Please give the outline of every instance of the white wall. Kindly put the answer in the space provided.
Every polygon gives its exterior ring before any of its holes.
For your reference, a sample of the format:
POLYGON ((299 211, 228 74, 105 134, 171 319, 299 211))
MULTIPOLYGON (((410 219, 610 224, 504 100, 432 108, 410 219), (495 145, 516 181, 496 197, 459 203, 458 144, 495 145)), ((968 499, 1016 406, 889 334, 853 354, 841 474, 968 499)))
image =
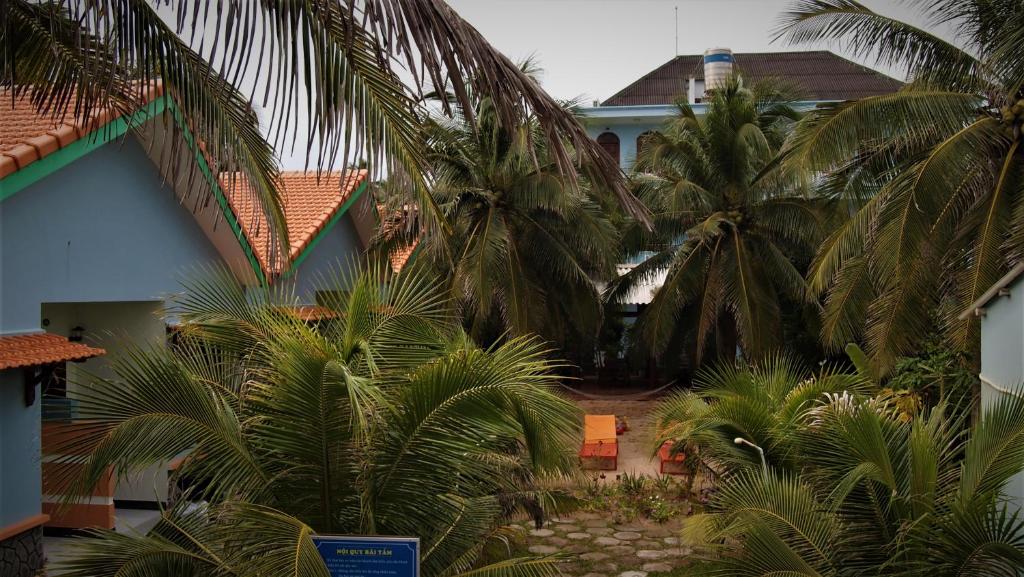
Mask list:
MULTIPOLYGON (((981 326, 981 399, 983 410, 1011 394, 1024 395, 1024 301, 1024 286, 1019 279, 1010 286, 1011 296, 996 297, 987 304, 981 326)), ((1005 489, 1007 494, 1019 509, 1024 509, 1024 473, 1020 473, 1009 481, 1005 489)))
MULTIPOLYGON (((40 324, 48 332, 65 336, 69 335, 71 327, 80 326, 84 328, 84 343, 103 348, 108 352, 106 356, 93 358, 81 363, 68 363, 68 390, 87 385, 93 377, 110 378, 114 376, 109 364, 129 342, 137 346, 166 346, 166 330, 164 321, 161 316, 163 303, 159 301, 135 301, 130 302, 77 303, 42 303, 40 324)), ((153 502, 157 500, 166 501, 168 495, 166 464, 160 464, 129 478, 118 480, 114 496, 115 500, 153 502)))

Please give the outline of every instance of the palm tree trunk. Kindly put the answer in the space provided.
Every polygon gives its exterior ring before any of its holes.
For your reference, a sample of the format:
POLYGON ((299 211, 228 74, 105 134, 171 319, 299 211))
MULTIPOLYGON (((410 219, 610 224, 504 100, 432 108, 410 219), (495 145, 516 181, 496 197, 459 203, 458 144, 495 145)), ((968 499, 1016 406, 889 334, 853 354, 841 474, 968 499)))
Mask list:
POLYGON ((738 342, 737 329, 735 320, 731 314, 725 312, 718 317, 716 324, 715 334, 716 344, 716 356, 719 361, 732 363, 736 360, 738 342))

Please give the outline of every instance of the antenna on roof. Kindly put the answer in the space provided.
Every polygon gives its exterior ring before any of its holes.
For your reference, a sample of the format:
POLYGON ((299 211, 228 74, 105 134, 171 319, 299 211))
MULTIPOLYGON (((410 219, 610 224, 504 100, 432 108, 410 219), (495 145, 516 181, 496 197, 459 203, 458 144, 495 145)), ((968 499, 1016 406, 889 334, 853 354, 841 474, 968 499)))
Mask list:
POLYGON ((674 10, 675 12, 675 56, 679 56, 678 45, 678 5, 676 5, 674 10))

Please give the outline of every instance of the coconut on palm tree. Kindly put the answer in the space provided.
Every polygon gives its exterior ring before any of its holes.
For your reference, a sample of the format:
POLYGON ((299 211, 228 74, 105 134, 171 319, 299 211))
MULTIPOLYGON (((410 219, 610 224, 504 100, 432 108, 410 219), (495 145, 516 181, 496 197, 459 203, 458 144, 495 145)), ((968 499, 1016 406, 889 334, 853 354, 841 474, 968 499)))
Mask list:
POLYGON ((814 293, 825 296, 823 339, 837 349, 858 338, 881 368, 888 370, 899 355, 913 354, 930 332, 938 329, 959 350, 976 351, 979 319, 957 317, 1022 256, 1024 221, 1024 161, 1020 128, 1024 112, 1024 64, 1019 51, 1024 4, 981 0, 943 0, 915 4, 926 23, 953 31, 952 39, 872 11, 854 0, 807 0, 796 2, 784 16, 780 34, 793 42, 835 41, 857 56, 908 71, 909 83, 900 92, 822 107, 805 118, 784 151, 784 165, 821 175, 830 193, 852 204, 852 217, 822 244, 808 279, 814 293))
POLYGON ((822 234, 826 215, 820 202, 806 194, 798 182, 779 170, 766 170, 798 115, 791 106, 787 90, 773 82, 746 88, 738 78, 711 94, 705 115, 698 117, 688 104, 680 103, 678 115, 660 131, 646 138, 632 176, 638 195, 652 213, 653 231, 648 233, 639 227, 626 233, 628 249, 654 251, 653 255, 614 282, 606 293, 611 302, 667 268, 666 278, 638 319, 639 338, 658 355, 668 348, 683 349, 697 363, 710 355, 733 359, 738 346, 746 357, 757 358, 782 345, 782 312, 786 301, 799 306, 807 302, 800 259, 807 259, 822 234))
MULTIPOLYGON (((176 106, 162 119, 178 138, 190 131, 206 154, 214 171, 243 174, 286 248, 288 244, 276 191, 277 159, 287 147, 305 149, 308 166, 320 170, 365 160, 373 171, 387 170, 422 207, 428 223, 443 224, 426 186, 430 169, 416 104, 424 93, 448 86, 467 112, 470 92, 490 98, 502 126, 513 127, 530 118, 544 129, 530 134, 544 141, 561 176, 575 185, 574 157, 585 157, 605 186, 616 192, 626 208, 644 219, 640 205, 629 193, 616 162, 591 140, 577 120, 442 0, 358 0, 224 3, 201 0, 61 2, 10 0, 0 3, 0 87, 32 98, 40 110, 58 117, 87 118, 102 108, 127 117, 145 104, 146 87, 158 81, 176 106), (252 109, 259 104, 267 108, 262 128, 252 109), (399 70, 416 71, 401 80, 399 70), (180 123, 171 121, 172 114, 181 114, 180 123)), ((165 172, 177 172, 177 155, 164 155, 165 172)), ((454 110, 445 103, 440 112, 451 114, 454 110)))
POLYGON ((121 476, 186 454, 174 479, 187 483, 183 504, 163 512, 157 526, 143 536, 101 532, 84 542, 65 568, 77 576, 149 575, 328 575, 309 537, 312 533, 410 535, 421 537, 423 574, 430 576, 485 575, 515 577, 556 575, 555 561, 520 557, 487 565, 480 561, 483 548, 501 533, 507 513, 552 502, 543 480, 563 475, 575 464, 572 448, 578 427, 577 409, 553 391, 557 378, 536 339, 518 338, 490 350, 479 349, 459 330, 444 290, 416 270, 394 278, 373 269, 329 284, 315 324, 296 315, 286 295, 247 293, 224 273, 191 282, 176 311, 183 323, 178 342, 171 348, 133 348, 113 363, 114 377, 83 384, 79 398, 83 422, 74 424, 79 434, 64 448, 72 461, 85 463, 81 477, 64 479, 85 491, 111 470, 121 476))
POLYGON ((494 342, 504 335, 519 336, 533 333, 563 345, 571 337, 592 342, 602 319, 602 302, 594 281, 613 276, 618 249, 618 234, 607 213, 608 195, 590 187, 591 179, 584 176, 575 187, 560 174, 554 155, 540 134, 544 127, 534 119, 510 129, 500 124, 499 111, 490 98, 480 98, 470 111, 460 111, 455 121, 434 114, 425 125, 432 174, 431 197, 443 215, 450 235, 423 233, 415 227, 394 227, 381 236, 384 246, 424 234, 417 249, 417 260, 428 263, 449 285, 452 296, 459 305, 468 331, 481 342, 494 342))

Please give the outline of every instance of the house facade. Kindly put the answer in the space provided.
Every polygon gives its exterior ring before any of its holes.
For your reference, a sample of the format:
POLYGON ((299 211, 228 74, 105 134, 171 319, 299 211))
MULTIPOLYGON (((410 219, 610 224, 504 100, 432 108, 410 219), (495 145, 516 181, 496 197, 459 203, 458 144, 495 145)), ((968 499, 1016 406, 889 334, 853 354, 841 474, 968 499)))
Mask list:
POLYGON ((59 490, 47 483, 48 473, 64 466, 49 447, 74 424, 74 405, 66 393, 85 375, 109 375, 108 363, 127 342, 139 346, 165 346, 174 320, 163 317, 166 301, 182 290, 182 280, 208 267, 227 267, 246 286, 286 285, 300 304, 316 304, 315 280, 339 264, 349 263, 363 253, 375 226, 364 170, 323 174, 281 173, 281 194, 290 245, 276 262, 271 253, 270 233, 241 178, 217 182, 198 147, 171 145, 182 133, 167 129, 174 101, 154 87, 145 107, 126 120, 101 112, 89 120, 64 123, 38 114, 28 101, 0 92, 0 575, 35 575, 43 553, 37 549, 42 528, 114 527, 114 505, 153 506, 167 498, 167 469, 159 466, 135 478, 97 488, 93 496, 70 508, 58 509, 59 490), (163 174, 167 154, 182 154, 176 173, 163 174))
MULTIPOLYGON (((983 411, 1003 399, 1024 396, 1024 281, 1024 264, 1018 264, 992 286, 967 310, 961 314, 961 320, 971 316, 979 317, 981 330, 980 363, 980 398, 983 411)), ((1018 510, 1024 509, 1024 472, 1020 472, 1011 479, 1003 489, 1013 507, 1018 510)))
POLYGON ((900 90, 901 82, 827 51, 780 52, 766 53, 734 53, 724 48, 712 48, 702 55, 678 55, 603 101, 595 101, 593 106, 581 110, 588 133, 629 171, 635 160, 638 146, 646 132, 659 130, 676 112, 675 102, 686 101, 698 116, 704 113, 705 94, 734 73, 739 75, 747 85, 769 78, 778 79, 798 89, 805 99, 795 103, 796 110, 809 110, 821 104, 881 95, 900 90))

